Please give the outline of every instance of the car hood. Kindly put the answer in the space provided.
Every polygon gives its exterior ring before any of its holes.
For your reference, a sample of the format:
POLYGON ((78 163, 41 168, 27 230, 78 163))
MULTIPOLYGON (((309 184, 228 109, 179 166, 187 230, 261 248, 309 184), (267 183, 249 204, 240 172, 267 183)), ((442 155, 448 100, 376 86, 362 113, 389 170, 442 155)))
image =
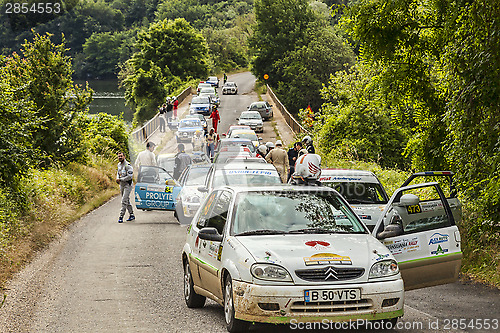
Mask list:
MULTIPOLYGON (((286 234, 280 235, 234 236, 247 250, 254 258, 256 262, 277 264, 286 268, 295 277, 295 270, 311 268, 320 268, 333 265, 337 267, 356 268, 365 268, 365 273, 357 281, 367 281, 367 277, 372 264, 383 259, 393 259, 388 249, 370 234, 313 234, 297 235, 286 234)), ((345 282, 352 282, 356 280, 348 280, 345 282)))

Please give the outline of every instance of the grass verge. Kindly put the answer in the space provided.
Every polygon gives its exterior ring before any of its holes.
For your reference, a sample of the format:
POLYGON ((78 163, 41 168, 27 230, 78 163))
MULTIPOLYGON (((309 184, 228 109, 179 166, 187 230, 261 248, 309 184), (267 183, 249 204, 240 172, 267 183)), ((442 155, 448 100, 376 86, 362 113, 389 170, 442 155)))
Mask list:
MULTIPOLYGON (((21 192, 25 197, 19 202, 1 202, 13 206, 22 206, 19 212, 11 214, 8 220, 0 219, 0 287, 29 261, 37 251, 43 248, 59 235, 68 225, 104 203, 119 192, 118 187, 115 182, 116 163, 112 157, 107 158, 92 156, 89 165, 72 163, 64 167, 56 167, 46 170, 31 170, 28 176, 23 179, 21 186, 21 192)), ((0 200, 10 200, 4 196, 0 200)))

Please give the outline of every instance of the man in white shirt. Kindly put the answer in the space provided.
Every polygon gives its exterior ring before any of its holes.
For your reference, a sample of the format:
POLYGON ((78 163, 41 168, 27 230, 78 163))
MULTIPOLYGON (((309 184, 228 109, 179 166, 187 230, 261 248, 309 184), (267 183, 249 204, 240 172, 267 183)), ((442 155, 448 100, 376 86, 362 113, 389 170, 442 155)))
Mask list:
POLYGON ((146 145, 146 149, 138 154, 138 155, 135 162, 135 169, 139 171, 141 165, 153 166, 157 166, 155 154, 153 152, 155 148, 156 145, 152 142, 148 142, 146 145))

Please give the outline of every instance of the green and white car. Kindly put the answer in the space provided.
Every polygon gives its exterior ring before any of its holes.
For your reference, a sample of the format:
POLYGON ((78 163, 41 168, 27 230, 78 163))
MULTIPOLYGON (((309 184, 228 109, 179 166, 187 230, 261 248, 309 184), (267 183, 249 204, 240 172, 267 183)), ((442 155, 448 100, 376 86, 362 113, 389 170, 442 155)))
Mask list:
POLYGON ((405 191, 437 185, 433 183, 404 188, 393 196, 373 233, 369 231, 342 196, 332 188, 282 185, 261 188, 223 187, 214 189, 201 205, 188 229, 187 239, 182 254, 184 269, 184 297, 189 308, 202 307, 207 297, 223 306, 228 331, 233 332, 246 329, 252 322, 273 323, 284 323, 362 320, 385 320, 394 323, 403 313, 405 287, 414 288, 448 282, 455 278, 460 261, 460 240, 449 206, 442 196, 432 202, 416 201, 414 197, 404 196, 405 191), (418 217, 418 213, 404 213, 418 211, 417 205, 424 214, 418 217), (403 230, 393 226, 400 223, 403 230))

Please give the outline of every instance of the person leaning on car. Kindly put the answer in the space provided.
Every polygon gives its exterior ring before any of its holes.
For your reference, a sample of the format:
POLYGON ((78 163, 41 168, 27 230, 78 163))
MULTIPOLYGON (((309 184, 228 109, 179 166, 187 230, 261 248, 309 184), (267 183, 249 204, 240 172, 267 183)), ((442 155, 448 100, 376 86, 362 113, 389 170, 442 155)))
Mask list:
POLYGON ((277 171, 280 176, 282 182, 285 183, 287 182, 289 166, 289 162, 287 152, 282 148, 282 144, 281 140, 277 140, 275 146, 277 147, 273 149, 266 155, 266 161, 273 164, 277 171))

